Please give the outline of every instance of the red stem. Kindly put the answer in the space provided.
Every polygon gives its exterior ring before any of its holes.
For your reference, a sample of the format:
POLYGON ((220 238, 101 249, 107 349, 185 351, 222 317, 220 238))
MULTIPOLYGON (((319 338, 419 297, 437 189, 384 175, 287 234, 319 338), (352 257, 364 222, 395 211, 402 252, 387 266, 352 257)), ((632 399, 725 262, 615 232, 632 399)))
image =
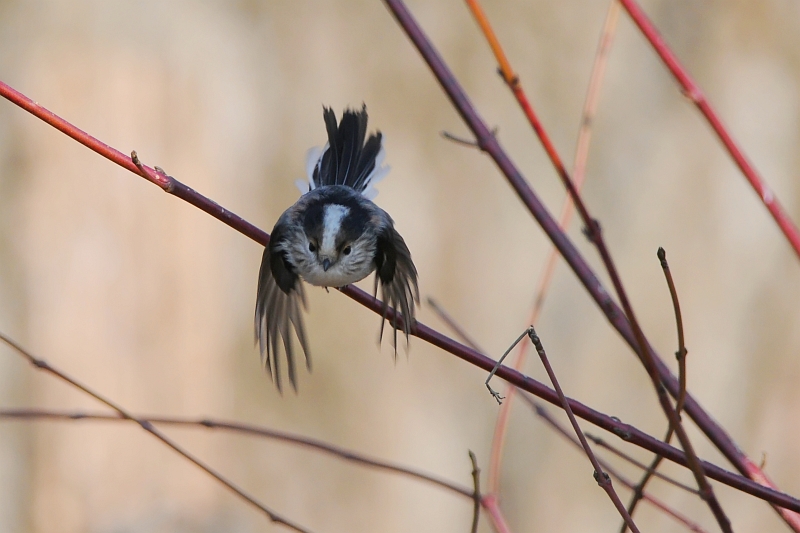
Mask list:
POLYGON ((727 130, 700 88, 691 77, 635 0, 620 0, 620 2, 680 85, 684 93, 697 107, 704 116, 734 161, 765 205, 796 253, 800 258, 800 233, 781 205, 771 189, 752 165, 731 135, 727 130))

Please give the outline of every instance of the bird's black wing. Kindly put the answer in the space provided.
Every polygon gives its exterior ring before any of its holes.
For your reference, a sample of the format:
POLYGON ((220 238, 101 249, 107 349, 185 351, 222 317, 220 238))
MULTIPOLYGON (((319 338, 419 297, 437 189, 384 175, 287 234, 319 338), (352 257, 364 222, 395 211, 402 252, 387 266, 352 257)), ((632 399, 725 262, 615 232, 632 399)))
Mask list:
POLYGON ((281 237, 280 230, 274 230, 270 243, 265 249, 260 267, 255 314, 255 338, 259 345, 262 361, 274 380, 278 390, 282 391, 279 352, 282 343, 287 361, 288 375, 293 388, 297 390, 296 370, 291 333, 292 328, 299 340, 306 359, 307 366, 310 371, 310 359, 304 327, 301 307, 307 307, 302 284, 297 274, 286 260, 282 252, 275 249, 275 245, 281 237))
POLYGON ((369 184, 382 148, 382 134, 378 132, 366 136, 368 118, 366 106, 359 111, 348 109, 344 111, 341 121, 337 124, 335 113, 331 108, 324 108, 324 117, 328 138, 328 144, 314 167, 311 178, 315 187, 330 185, 345 185, 363 193, 369 184))
POLYGON ((400 326, 408 342, 411 326, 415 320, 415 303, 419 304, 419 292, 417 282, 417 270, 411 258, 410 252, 401 235, 394 228, 390 222, 380 232, 377 240, 376 261, 376 289, 380 282, 383 305, 383 316, 380 335, 382 337, 389 305, 395 310, 391 323, 393 330, 393 344, 396 354, 397 342, 397 331, 400 326), (398 320, 397 311, 402 312, 402 321, 398 320))

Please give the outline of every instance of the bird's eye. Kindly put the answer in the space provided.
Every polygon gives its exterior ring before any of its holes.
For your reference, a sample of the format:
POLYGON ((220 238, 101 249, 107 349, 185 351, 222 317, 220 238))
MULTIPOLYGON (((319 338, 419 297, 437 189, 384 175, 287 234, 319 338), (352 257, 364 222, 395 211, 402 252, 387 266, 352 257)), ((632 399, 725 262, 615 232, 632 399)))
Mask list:
POLYGON ((352 250, 351 251, 351 246, 347 245, 342 251, 344 255, 348 255, 350 254, 352 250))
POLYGON ((315 252, 317 248, 315 244, 313 243, 309 243, 308 247, 310 252, 315 252))

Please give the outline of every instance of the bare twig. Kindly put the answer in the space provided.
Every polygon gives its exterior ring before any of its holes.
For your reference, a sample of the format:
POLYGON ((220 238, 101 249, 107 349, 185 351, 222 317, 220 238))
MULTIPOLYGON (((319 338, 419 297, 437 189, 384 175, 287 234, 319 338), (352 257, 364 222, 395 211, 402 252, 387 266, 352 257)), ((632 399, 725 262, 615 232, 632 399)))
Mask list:
POLYGON ((531 341, 538 354, 543 365, 567 415, 575 433, 585 453, 589 459, 594 469, 594 477, 600 487, 604 489, 619 513, 629 528, 634 532, 639 531, 633 520, 614 489, 610 478, 603 469, 588 443, 578 423, 562 390, 539 337, 536 333, 532 325, 525 332, 531 341))
POLYGON ((446 131, 441 131, 440 133, 442 137, 453 142, 469 147, 474 148, 479 148, 476 142, 471 140, 466 139, 455 135, 446 131))
POLYGON ((420 471, 378 459, 368 457, 355 451, 344 449, 319 440, 300 436, 259 426, 237 422, 204 418, 196 419, 177 417, 154 417, 137 415, 132 419, 127 419, 117 414, 110 414, 79 412, 63 412, 35 409, 1 409, 0 418, 28 419, 75 420, 93 420, 119 422, 142 420, 152 424, 178 426, 189 426, 227 431, 272 439, 291 443, 326 453, 347 461, 399 474, 432 484, 472 499, 475 493, 467 487, 440 478, 420 471))
POLYGON ((137 418, 117 404, 89 388, 51 365, 44 360, 35 357, 12 339, 0 331, 0 340, 7 345, 36 368, 49 373, 79 390, 115 411, 121 417, 136 423, 146 431, 212 477, 239 497, 258 509, 272 521, 302 533, 309 533, 308 529, 302 527, 276 513, 258 501, 232 482, 172 441, 153 426, 149 421, 137 418))
MULTIPOLYGON (((499 368, 501 367, 504 360, 510 352, 525 336, 529 334, 529 330, 525 330, 509 347, 505 352, 498 360, 494 367, 493 367, 485 381, 485 385, 491 394, 496 400, 498 404, 502 404, 503 397, 490 387, 489 382, 496 373, 499 368)), ((532 327, 528 329, 532 329, 532 327)))
POLYGON ((682 319, 682 315, 677 292, 674 282, 666 257, 666 252, 663 247, 659 247, 657 254, 668 285, 674 311, 676 324, 678 349, 675 354, 677 360, 679 365, 679 391, 675 409, 679 416, 682 410, 686 400, 687 388, 686 357, 688 353, 685 343, 684 329, 682 319))
MULTIPOLYGON (((686 396, 686 364, 685 357, 687 353, 685 346, 684 334, 681 311, 677 294, 666 257, 666 253, 663 248, 659 248, 658 255, 668 286, 673 304, 678 338, 678 348, 676 355, 679 365, 679 391, 675 410, 679 418, 686 396)), ((637 485, 628 508, 632 515, 638 502, 642 497, 643 491, 649 480, 655 473, 663 458, 657 454, 637 485)), ((670 424, 664 441, 669 443, 674 433, 674 427, 670 424)), ((621 533, 625 532, 626 527, 623 523, 621 527, 621 533)))
MULTIPOLYGON (((676 321, 678 349, 675 354, 679 364, 679 389, 675 409, 678 420, 683 407, 687 393, 686 386, 686 351, 682 317, 677 292, 666 257, 666 253, 663 248, 659 248, 657 254, 668 285, 676 321)), ((655 474, 663 458, 656 454, 639 483, 637 484, 628 507, 629 514, 633 515, 638 502, 642 499, 644 489, 649 481, 655 474)), ((671 422, 663 441, 669 444, 675 431, 674 427, 671 422)), ((627 526, 623 522, 619 533, 625 533, 627 526)))
MULTIPOLYGON (((458 136, 447 131, 441 131, 440 133, 443 138, 468 147, 480 149, 479 145, 473 140, 466 139, 458 136)), ((497 135, 498 128, 496 127, 492 129, 492 135, 497 135)))
POLYGON ((469 455, 472 465, 472 473, 474 488, 474 493, 473 497, 474 501, 473 520, 471 528, 471 533, 477 533, 480 514, 481 502, 482 498, 480 488, 480 470, 478 466, 476 455, 470 449, 469 455))

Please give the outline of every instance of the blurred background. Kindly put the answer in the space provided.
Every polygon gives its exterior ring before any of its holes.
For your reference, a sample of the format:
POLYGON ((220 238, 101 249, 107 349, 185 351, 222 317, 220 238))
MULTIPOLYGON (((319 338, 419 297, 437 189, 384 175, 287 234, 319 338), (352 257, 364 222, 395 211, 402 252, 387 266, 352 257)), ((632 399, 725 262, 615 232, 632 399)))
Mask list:
MULTIPOLYGON (((125 154, 135 149, 142 158, 267 231, 299 194, 292 181, 303 176, 305 150, 326 141, 321 107, 368 106, 372 128, 384 132, 391 174, 381 185, 377 203, 391 214, 413 253, 423 297, 433 296, 496 358, 523 330, 550 245, 486 155, 442 139, 441 130, 468 137, 468 131, 384 5, 377 1, 104 2, 97 0, 20 2, 0 0, 0 79, 125 154)), ((485 373, 416 339, 394 359, 390 343, 378 346, 379 318, 337 292, 310 288, 308 321, 314 373, 300 372, 300 393, 275 391, 253 346, 252 317, 262 248, 219 222, 98 156, 4 100, 0 104, 0 330, 79 380, 136 413, 233 419, 301 434, 471 485, 470 449, 485 471, 498 407, 483 385, 485 373)), ((627 16, 621 15, 593 132, 584 198, 601 225, 646 333, 670 365, 676 346, 672 307, 655 251, 665 246, 681 298, 687 335, 690 391, 756 462, 766 457, 766 471, 784 491, 800 495, 800 264, 768 213, 627 16)), ((145 532, 280 531, 276 525, 141 430, 127 423, 0 421, 0 532, 145 532)), ((644 0, 642 4, 796 222, 800 220, 800 106, 800 6, 788 1, 644 0)), ((164 429, 170 436, 279 513, 318 532, 467 531, 473 517, 470 500, 415 481, 367 469, 290 445, 198 429, 164 429)), ((585 91, 608 2, 485 1, 485 8, 540 117, 566 162, 572 160, 585 91)), ((564 264, 559 265, 538 329, 567 394, 657 436, 667 428, 646 374, 564 264)), ((585 458, 517 402, 512 415, 501 479, 501 504, 514 531, 615 531, 620 521, 585 458)), ((410 1, 409 6, 537 193, 557 215, 564 195, 555 173, 503 82, 483 38, 462 1, 410 1)), ((101 406, 0 347, 0 407, 90 410, 101 406)), ((723 505, 738 531, 775 531, 786 527, 769 506, 716 484, 723 505)), ((712 531, 717 526, 700 500, 656 481, 653 492, 712 531)), ((672 520, 642 504, 636 519, 648 531, 683 531, 672 520)), ((701 456, 730 468, 693 427, 690 433, 701 456)), ((574 223, 569 235, 597 269, 597 257, 574 223)), ((448 332, 429 306, 423 305, 418 319, 448 332)), ((525 372, 544 381, 538 361, 530 359, 525 372)), ((668 465, 665 470, 690 483, 691 476, 668 465)))

